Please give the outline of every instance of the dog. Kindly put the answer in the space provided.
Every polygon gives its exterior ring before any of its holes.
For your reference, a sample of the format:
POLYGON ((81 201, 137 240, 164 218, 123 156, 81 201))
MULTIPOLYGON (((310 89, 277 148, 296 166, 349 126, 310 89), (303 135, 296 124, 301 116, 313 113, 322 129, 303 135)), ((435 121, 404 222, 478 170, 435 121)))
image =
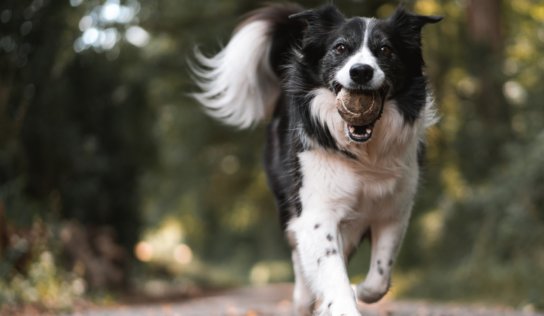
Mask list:
POLYGON ((424 144, 425 130, 437 121, 432 96, 425 74, 422 55, 421 32, 424 25, 439 22, 443 17, 418 15, 407 11, 401 4, 388 19, 360 17, 347 18, 332 4, 306 11, 294 3, 264 7, 249 14, 238 26, 228 44, 216 55, 207 58, 197 47, 190 68, 199 91, 191 95, 214 117, 229 125, 246 128, 268 119, 265 166, 270 186, 274 194, 282 227, 291 246, 295 281, 293 300, 296 315, 359 315, 356 298, 371 304, 381 299, 390 287, 392 269, 407 227, 418 184, 420 157, 424 144), (365 280, 354 288, 350 284, 346 269, 347 262, 366 235, 371 241, 371 264, 365 280), (369 113, 356 112, 351 106, 358 103, 352 100, 359 100, 369 113))

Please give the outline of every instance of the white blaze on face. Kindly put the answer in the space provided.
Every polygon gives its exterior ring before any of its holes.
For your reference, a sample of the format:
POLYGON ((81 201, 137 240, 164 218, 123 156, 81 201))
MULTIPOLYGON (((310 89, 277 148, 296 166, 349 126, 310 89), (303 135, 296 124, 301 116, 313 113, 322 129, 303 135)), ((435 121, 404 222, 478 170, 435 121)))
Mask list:
POLYGON ((372 79, 363 88, 374 90, 380 88, 383 84, 386 76, 379 66, 377 62, 376 56, 374 56, 369 47, 369 38, 376 20, 369 18, 364 18, 366 26, 364 36, 363 43, 358 51, 354 52, 352 56, 348 58, 346 64, 337 73, 335 77, 336 81, 340 83, 344 87, 349 89, 362 88, 350 78, 350 70, 353 65, 360 64, 371 66, 374 71, 372 79))

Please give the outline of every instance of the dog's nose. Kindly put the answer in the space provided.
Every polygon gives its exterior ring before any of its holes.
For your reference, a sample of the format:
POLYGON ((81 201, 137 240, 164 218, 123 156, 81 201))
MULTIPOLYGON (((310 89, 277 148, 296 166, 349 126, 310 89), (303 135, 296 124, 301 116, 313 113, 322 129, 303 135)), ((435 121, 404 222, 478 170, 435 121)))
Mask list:
POLYGON ((350 69, 350 76, 352 80, 358 84, 365 84, 369 82, 372 78, 373 76, 374 70, 370 65, 358 63, 358 64, 353 65, 350 69))

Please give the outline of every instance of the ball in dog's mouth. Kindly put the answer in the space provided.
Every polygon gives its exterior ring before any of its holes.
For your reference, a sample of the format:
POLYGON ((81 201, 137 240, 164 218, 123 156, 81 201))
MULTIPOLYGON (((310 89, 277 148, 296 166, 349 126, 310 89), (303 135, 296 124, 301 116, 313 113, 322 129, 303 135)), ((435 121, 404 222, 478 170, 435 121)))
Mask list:
POLYGON ((384 91, 380 90, 369 91, 359 90, 351 90, 344 88, 340 88, 337 94, 336 101, 336 106, 339 113, 342 118, 346 123, 345 129, 348 139, 355 142, 362 143, 371 139, 375 122, 379 119, 382 113, 385 96, 384 91))

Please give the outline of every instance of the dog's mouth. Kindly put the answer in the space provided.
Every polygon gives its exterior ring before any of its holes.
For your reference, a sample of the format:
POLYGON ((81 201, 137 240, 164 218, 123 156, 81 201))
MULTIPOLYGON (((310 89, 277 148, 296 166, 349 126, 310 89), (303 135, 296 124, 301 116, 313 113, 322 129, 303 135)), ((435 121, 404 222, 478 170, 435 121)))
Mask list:
POLYGON ((363 143, 371 139, 373 133, 374 125, 375 124, 363 125, 354 125, 347 123, 345 125, 345 133, 349 140, 359 143, 363 143))
POLYGON ((340 115, 345 122, 344 130, 349 141, 359 143, 363 143, 368 141, 372 138, 375 124, 380 118, 382 114, 384 105, 388 90, 387 86, 385 85, 376 90, 356 89, 349 89, 344 87, 336 81, 332 87, 336 97, 336 103, 337 109, 340 115))

